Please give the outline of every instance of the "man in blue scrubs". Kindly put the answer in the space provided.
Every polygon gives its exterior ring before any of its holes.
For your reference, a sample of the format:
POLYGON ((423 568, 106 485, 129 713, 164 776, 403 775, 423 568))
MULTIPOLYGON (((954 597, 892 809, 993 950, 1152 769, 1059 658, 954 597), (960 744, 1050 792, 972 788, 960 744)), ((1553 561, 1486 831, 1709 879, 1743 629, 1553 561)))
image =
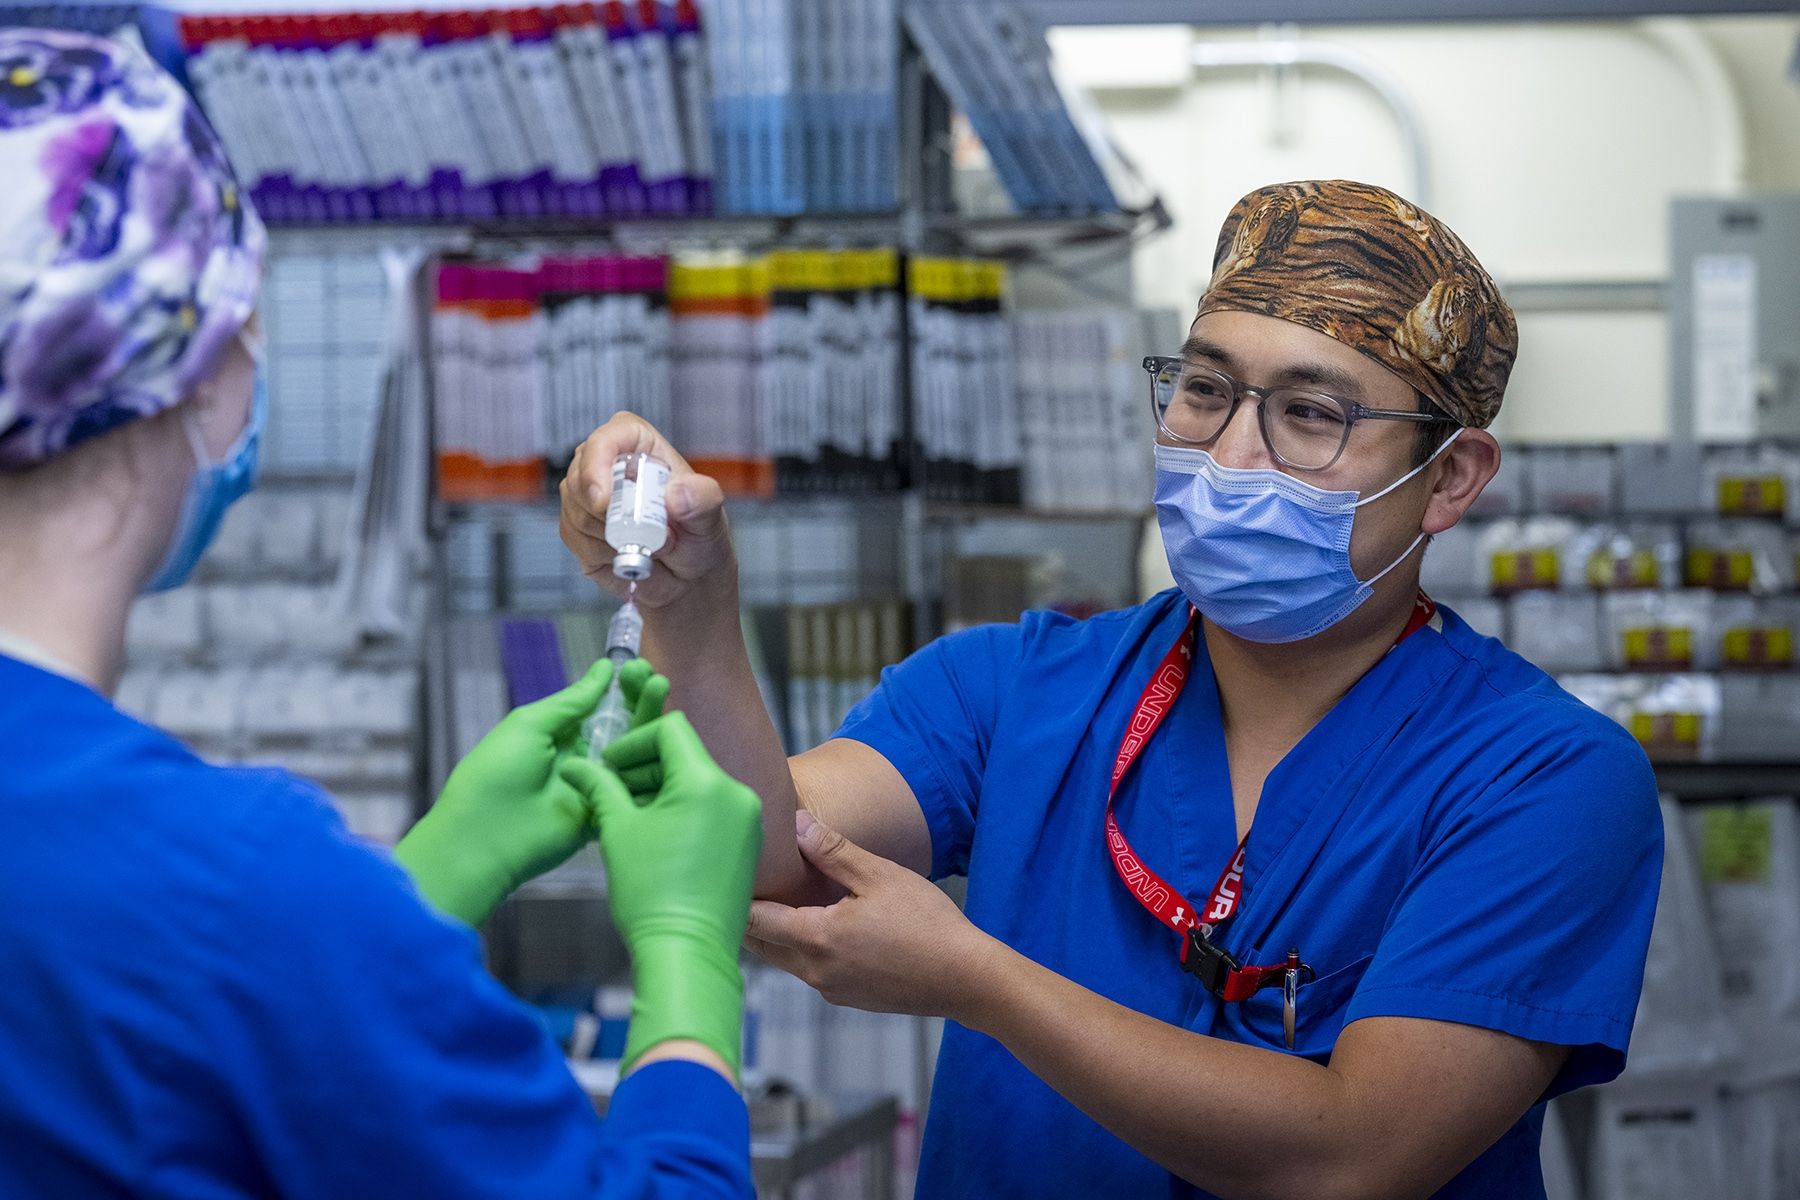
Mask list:
MULTIPOLYGON (((1447 226, 1387 190, 1340 180, 1260 188, 1229 214, 1189 338, 1174 356, 1148 361, 1157 465, 1156 510, 1178 590, 1084 622, 1046 613, 941 638, 890 671, 829 743, 787 761, 761 708, 736 632, 735 562, 716 484, 686 473, 670 485, 677 532, 646 636, 724 766, 764 795, 767 832, 749 943, 843 1005, 949 1017, 924 1140, 920 1196, 1542 1197, 1538 1152, 1544 1101, 1620 1073, 1636 1008, 1660 872, 1661 827, 1650 765, 1627 733, 1418 590, 1422 543, 1461 519, 1498 467, 1500 450, 1490 433, 1516 349, 1517 325, 1489 275, 1447 226), (924 879, 967 874, 966 917, 924 879)), ((602 578, 604 466, 619 449, 671 450, 643 423, 620 418, 593 436, 564 484, 564 541, 602 578)))
POLYGON ((138 50, 100 39, 17 28, 0 31, 0 608, 0 1197, 81 1200, 88 1197, 748 1197, 748 1114, 735 1085, 743 1007, 738 958, 761 828, 755 796, 717 769, 680 713, 656 718, 665 690, 641 663, 627 669, 641 724, 628 736, 634 762, 655 761, 655 784, 634 797, 614 774, 588 763, 577 730, 611 679, 607 663, 567 690, 513 712, 454 770, 441 798, 390 858, 349 835, 319 788, 279 771, 218 768, 111 705, 133 598, 184 581, 229 506, 252 482, 265 401, 253 314, 265 241, 212 132, 177 84, 138 50), (614 918, 632 952, 635 999, 622 1080, 603 1126, 541 1025, 485 971, 473 930, 516 885, 577 851, 602 826, 614 918))

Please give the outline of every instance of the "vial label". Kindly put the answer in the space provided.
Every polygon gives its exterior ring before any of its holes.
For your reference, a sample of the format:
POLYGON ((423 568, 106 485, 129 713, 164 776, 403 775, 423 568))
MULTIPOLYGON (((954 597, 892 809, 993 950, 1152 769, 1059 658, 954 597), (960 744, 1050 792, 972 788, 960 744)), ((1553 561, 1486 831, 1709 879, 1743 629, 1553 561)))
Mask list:
POLYGON ((606 523, 607 541, 616 548, 639 545, 648 553, 660 549, 668 537, 665 493, 672 471, 667 465, 647 455, 622 455, 613 463, 613 482, 606 523))

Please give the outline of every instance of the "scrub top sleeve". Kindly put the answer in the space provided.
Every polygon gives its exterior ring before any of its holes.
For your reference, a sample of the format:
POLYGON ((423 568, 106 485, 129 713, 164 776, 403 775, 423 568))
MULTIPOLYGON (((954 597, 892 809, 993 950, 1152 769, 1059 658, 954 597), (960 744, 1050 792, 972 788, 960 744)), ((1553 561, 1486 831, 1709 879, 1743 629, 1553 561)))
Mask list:
MULTIPOLYGON (((194 1018, 198 1036, 206 1038, 242 1127, 280 1195, 298 1200, 356 1195, 583 1198, 615 1194, 603 1174, 601 1123, 556 1046, 530 1012, 486 972, 474 932, 431 911, 392 858, 351 836, 322 800, 297 783, 264 802, 263 841, 227 927, 231 944, 215 948, 213 1007, 194 1018)), ((747 1161, 741 1114, 719 1116, 731 1106, 720 1100, 693 1119, 725 1122, 724 1136, 738 1136, 735 1163, 721 1163, 722 1141, 695 1136, 633 1148, 619 1138, 610 1156, 619 1174, 653 1179, 660 1170, 724 1176, 747 1161)))
POLYGON ((668 1060, 650 1064, 629 1075, 614 1092, 605 1123, 600 1197, 654 1200, 748 1200, 755 1195, 747 1157, 750 1130, 746 1105, 736 1089, 720 1073, 696 1063, 668 1060))
POLYGON ((860 742, 879 752, 905 779, 921 807, 932 838, 932 879, 966 873, 983 773, 1002 701, 1017 669, 1023 640, 1020 625, 989 625, 938 638, 896 666, 884 669, 878 688, 853 709, 834 736, 860 742))
POLYGON ((1346 1015, 1346 1023, 1375 1015, 1426 1018, 1485 1027, 1530 1040, 1571 1047, 1573 1052, 1549 1091, 1549 1096, 1609 1080, 1622 1070, 1641 986, 1661 872, 1662 827, 1653 772, 1638 745, 1613 724, 1585 711, 1565 716, 1560 744, 1515 779, 1502 780, 1439 833, 1405 887, 1346 1015))

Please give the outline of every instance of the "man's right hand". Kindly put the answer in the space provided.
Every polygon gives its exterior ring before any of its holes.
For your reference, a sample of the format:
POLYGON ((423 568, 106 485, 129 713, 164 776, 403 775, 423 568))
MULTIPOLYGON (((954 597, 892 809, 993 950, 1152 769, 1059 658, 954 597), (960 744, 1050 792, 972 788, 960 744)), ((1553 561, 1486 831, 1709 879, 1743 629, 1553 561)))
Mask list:
POLYGON ((599 428, 577 450, 561 486, 561 536, 586 575, 621 598, 626 594, 626 582, 613 576, 611 565, 616 550, 605 539, 606 514, 611 495, 613 462, 622 454, 649 453, 671 466, 671 476, 665 500, 670 525, 668 542, 656 556, 657 568, 640 584, 636 600, 646 611, 668 607, 687 597, 725 589, 711 598, 729 600, 732 622, 736 621, 736 561, 725 514, 723 491, 714 479, 696 473, 660 432, 635 414, 619 413, 599 428))

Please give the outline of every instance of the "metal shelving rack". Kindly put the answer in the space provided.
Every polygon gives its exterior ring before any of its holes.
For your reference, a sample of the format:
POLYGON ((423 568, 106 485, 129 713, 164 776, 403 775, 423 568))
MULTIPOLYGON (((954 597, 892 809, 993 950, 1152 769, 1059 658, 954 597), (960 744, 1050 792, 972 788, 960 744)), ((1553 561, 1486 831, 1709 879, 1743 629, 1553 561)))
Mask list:
MULTIPOLYGON (((977 254, 1056 268, 1058 255, 1075 248, 1092 257, 1095 247, 1118 247, 1116 270, 1129 271, 1130 243, 1170 224, 1159 203, 1138 211, 1076 215, 961 214, 953 209, 949 149, 950 106, 916 50, 902 38, 900 84, 900 206, 895 212, 580 222, 558 221, 396 226, 347 231, 324 228, 286 228, 276 235, 290 241, 375 246, 399 240, 426 247, 437 257, 454 254, 498 256, 607 250, 635 253, 723 247, 752 250, 792 245, 839 247, 886 244, 909 254, 977 254)), ((782 533, 784 525, 826 515, 877 533, 896 549, 892 559, 852 583, 874 583, 909 600, 914 617, 913 642, 918 645, 939 633, 940 557, 971 535, 1004 524, 1038 545, 1062 530, 1106 529, 1132 579, 1147 509, 1109 512, 1041 512, 993 505, 940 503, 915 488, 887 494, 802 496, 728 502, 741 539, 752 526, 772 527, 775 563, 761 563, 764 586, 745 590, 747 601, 779 601, 778 589, 805 582, 806 548, 782 533)), ((426 641, 428 795, 434 795, 456 759, 451 711, 452 533, 459 525, 487 521, 491 561, 505 564, 514 523, 548 515, 556 502, 446 502, 435 497, 430 507, 432 617, 426 641)), ((546 915, 590 926, 595 894, 560 886, 523 901, 547 904, 546 915), (579 916, 566 907, 573 902, 591 915, 579 916)), ((931 1029, 923 1019, 915 1021, 915 1073, 920 1101, 928 1094, 933 1062, 931 1029)), ((492 580, 493 616, 513 609, 521 581, 503 576, 492 580)), ((502 910, 495 927, 504 942, 517 936, 527 914, 502 910)), ((912 479, 923 476, 908 403, 906 441, 913 448, 912 479)), ((910 355, 901 354, 901 395, 910 395, 910 355)), ((510 950, 490 943, 500 965, 510 950)), ((911 341, 903 311, 902 342, 911 341)))
MULTIPOLYGON (((594 221, 547 220, 383 227, 360 236, 414 240, 439 254, 516 255, 606 249, 631 253, 726 247, 751 251, 788 245, 890 245, 908 254, 981 254, 1024 264, 1051 264, 1068 249, 1115 245, 1126 272, 1131 241, 1167 228, 1170 220, 1158 202, 1136 211, 1059 215, 959 213, 952 198, 949 144, 950 105, 915 47, 902 37, 899 85, 899 207, 893 212, 594 221)), ((1026 537, 1039 541, 1059 527, 1114 526, 1124 563, 1135 564, 1146 510, 1103 512, 1047 512, 1004 506, 939 503, 914 488, 894 493, 778 497, 772 500, 731 499, 729 509, 740 524, 783 521, 785 515, 834 515, 849 521, 898 529, 899 552, 891 571, 874 572, 909 602, 915 615, 914 644, 940 633, 937 559, 976 524, 1015 523, 1026 537)), ((435 597, 450 591, 449 560, 442 548, 452 526, 472 518, 515 516, 555 504, 549 499, 533 502, 432 502, 435 597)), ((492 521, 493 561, 506 561, 507 521, 492 521)), ((510 610, 514 581, 499 577, 493 589, 496 611, 510 610)), ((439 745, 431 755, 434 785, 446 775, 453 755, 439 745)), ((791 546, 775 570, 805 574, 801 548, 791 546)), ((289 228, 284 237, 335 237, 329 229, 289 228)), ((902 394, 909 394, 909 356, 902 355, 902 394)), ((923 476, 915 439, 907 438, 915 453, 911 477, 923 476)), ((441 678, 428 686, 434 698, 443 696, 441 678)), ((432 729, 440 739, 448 725, 434 719, 432 729)), ((767 602, 780 599, 766 591, 755 599, 767 602)))

